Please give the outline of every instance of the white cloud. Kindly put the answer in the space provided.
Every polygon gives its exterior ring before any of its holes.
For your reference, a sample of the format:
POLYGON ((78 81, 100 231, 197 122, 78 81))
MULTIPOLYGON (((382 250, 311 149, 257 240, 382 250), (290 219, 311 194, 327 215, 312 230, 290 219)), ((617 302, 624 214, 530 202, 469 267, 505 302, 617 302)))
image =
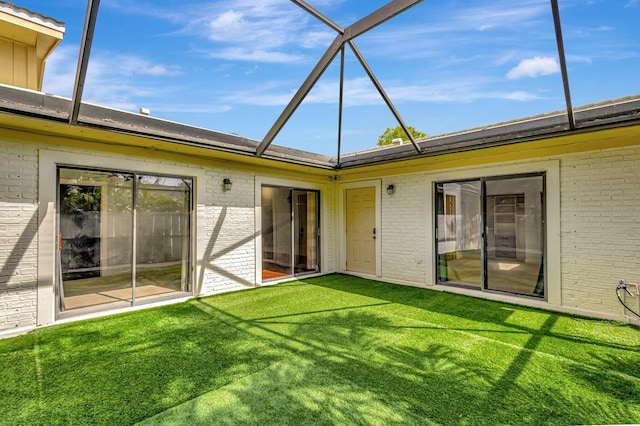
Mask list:
POLYGON ((106 63, 114 68, 110 69, 114 73, 124 75, 139 75, 162 76, 177 76, 183 74, 179 65, 172 65, 168 66, 154 63, 145 58, 129 54, 107 54, 98 55, 96 58, 99 63, 106 63))
POLYGON ((540 76, 554 74, 560 72, 560 68, 556 59, 552 57, 545 57, 535 56, 537 57, 522 60, 516 67, 511 69, 506 75, 507 78, 511 80, 527 77, 531 77, 531 78, 540 76))
MULTIPOLYGON (((111 0, 108 4, 123 13, 143 15, 166 21, 181 27, 180 31, 172 31, 172 35, 194 36, 208 41, 193 43, 197 48, 191 51, 206 57, 234 61, 277 63, 306 60, 310 59, 302 52, 311 49, 326 49, 336 34, 289 0, 233 0, 187 3, 178 8, 157 6, 149 7, 142 2, 127 2, 119 0, 111 0)), ((345 0, 319 0, 317 5, 334 6, 345 0)))
POLYGON ((191 20, 187 26, 190 31, 204 36, 212 43, 208 48, 208 56, 226 60, 277 63, 301 61, 307 57, 299 51, 317 48, 326 48, 335 35, 331 31, 312 19, 310 15, 286 0, 265 0, 258 2, 247 0, 233 0, 218 3, 191 20))
MULTIPOLYGON (((399 27, 395 25, 393 20, 365 37, 367 42, 363 41, 363 53, 379 57, 386 56, 402 60, 422 59, 428 58, 430 64, 453 55, 460 57, 468 57, 472 55, 489 55, 493 57, 501 57, 505 49, 512 49, 512 46, 529 46, 533 43, 547 42, 548 32, 539 30, 547 27, 550 14, 550 7, 548 1, 540 0, 520 0, 516 2, 509 0, 496 0, 491 2, 482 2, 480 7, 474 1, 471 6, 455 7, 442 7, 434 6, 438 12, 437 19, 432 18, 429 12, 425 13, 424 21, 414 22, 399 27), (524 36, 532 38, 524 42, 520 39, 524 36)), ((488 58, 485 63, 494 59, 488 58)))
POLYGON ((566 58, 568 62, 582 63, 589 64, 593 63, 593 58, 589 56, 577 55, 566 55, 566 58))
POLYGON ((53 51, 46 61, 43 82, 43 92, 69 98, 72 96, 79 50, 78 46, 60 46, 53 51))
POLYGON ((228 105, 214 103, 192 104, 161 103, 160 103, 148 103, 144 105, 149 108, 152 114, 155 112, 182 113, 180 114, 189 113, 205 113, 207 114, 229 112, 228 111, 232 110, 232 106, 228 105))
POLYGON ((527 25, 536 21, 549 12, 549 7, 548 2, 537 0, 530 0, 517 2, 509 1, 498 1, 490 2, 481 6, 463 9, 456 18, 456 25, 462 25, 462 28, 474 28, 481 31, 488 29, 502 28, 527 25))
POLYGON ((245 61, 268 63, 288 63, 299 62, 304 59, 305 56, 285 53, 275 50, 250 49, 239 47, 231 47, 210 52, 209 57, 214 58, 230 60, 245 61))
MULTIPOLYGON (((166 85, 153 85, 154 80, 147 77, 168 77, 177 76, 183 74, 179 66, 157 64, 145 58, 133 55, 113 54, 106 52, 93 52, 90 58, 83 94, 83 101, 126 110, 134 110, 138 109, 137 99, 144 98, 157 98, 171 91, 166 85), (139 76, 147 76, 142 81, 139 76)), ((43 82, 43 92, 70 98, 73 93, 79 47, 72 46, 61 46, 53 52, 46 62, 45 76, 43 82)))
MULTIPOLYGON (((487 88, 487 82, 466 78, 459 80, 449 81, 439 84, 393 84, 385 85, 384 89, 394 104, 400 104, 406 102, 428 103, 437 102, 471 102, 483 99, 495 99, 521 102, 541 99, 540 94, 524 91, 504 91, 487 88)), ((259 106, 275 106, 282 107, 288 104, 295 93, 295 89, 283 89, 284 85, 273 82, 259 87, 240 91, 225 97, 223 101, 229 104, 241 104, 259 106)), ((360 78, 346 79, 344 83, 344 97, 343 101, 345 107, 380 105, 384 105, 384 101, 371 81, 365 77, 360 78)), ((339 80, 321 80, 311 91, 303 102, 309 104, 338 104, 339 80)))

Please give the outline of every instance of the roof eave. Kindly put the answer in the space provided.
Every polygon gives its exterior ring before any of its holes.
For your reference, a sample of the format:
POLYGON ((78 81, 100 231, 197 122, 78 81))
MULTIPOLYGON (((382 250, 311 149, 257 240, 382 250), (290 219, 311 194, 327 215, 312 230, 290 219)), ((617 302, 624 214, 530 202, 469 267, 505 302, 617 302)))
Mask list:
POLYGON ((446 154, 525 142, 570 134, 582 133, 599 129, 632 125, 640 122, 640 97, 631 97, 596 105, 584 107, 575 111, 575 129, 571 129, 566 115, 560 112, 531 118, 424 139, 419 142, 421 152, 417 154, 410 144, 405 144, 382 148, 344 156, 341 160, 341 169, 345 169, 446 154))

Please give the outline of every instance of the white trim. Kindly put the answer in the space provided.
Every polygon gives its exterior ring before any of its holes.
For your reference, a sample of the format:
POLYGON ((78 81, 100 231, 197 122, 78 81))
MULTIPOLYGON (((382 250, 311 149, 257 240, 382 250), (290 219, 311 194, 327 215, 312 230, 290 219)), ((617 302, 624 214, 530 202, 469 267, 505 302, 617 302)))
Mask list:
MULTIPOLYGON (((546 291, 546 304, 558 307, 562 305, 561 296, 562 289, 561 284, 560 214, 560 160, 549 160, 548 161, 530 162, 488 167, 477 167, 439 173, 429 174, 426 179, 429 192, 427 202, 427 207, 429 212, 427 220, 427 236, 429 243, 427 247, 426 272, 426 282, 428 286, 435 287, 445 290, 451 288, 437 285, 436 277, 435 252, 436 251, 434 229, 435 231, 435 202, 434 186, 436 182, 516 175, 534 173, 545 173, 546 179, 545 195, 546 245, 545 249, 547 286, 546 291)), ((476 292, 478 297, 484 297, 485 293, 476 292)))
MULTIPOLYGON (((320 271, 316 274, 309 274, 309 276, 314 276, 329 273, 329 261, 328 250, 329 242, 327 237, 329 233, 328 223, 329 219, 329 205, 331 202, 328 195, 329 184, 321 184, 303 180, 276 178, 272 177, 255 175, 255 188, 254 192, 255 196, 254 208, 255 226, 255 282, 257 286, 263 285, 262 280, 262 208, 261 189, 263 185, 284 187, 305 190, 314 190, 319 191, 320 213, 320 271)), ((282 279, 284 281, 290 280, 296 278, 293 276, 289 276, 282 279)), ((268 285, 273 284, 270 281, 268 285)))
POLYGON ((381 209, 382 193, 382 179, 372 179, 371 180, 343 183, 339 184, 338 195, 338 206, 336 212, 337 219, 336 222, 336 238, 338 245, 338 259, 337 270, 346 273, 353 274, 353 271, 347 271, 346 264, 346 205, 345 200, 346 194, 346 190, 359 188, 374 187, 376 191, 375 207, 377 236, 375 245, 376 249, 376 277, 381 277, 382 273, 382 256, 381 258, 382 246, 381 209))
POLYGON ((73 152, 51 149, 40 149, 38 169, 39 173, 38 183, 39 205, 38 254, 38 282, 37 286, 38 300, 36 326, 44 326, 59 322, 55 317, 55 276, 56 212, 55 208, 57 189, 57 169, 58 165, 122 171, 129 171, 140 173, 159 174, 159 164, 163 174, 190 177, 194 179, 194 187, 192 191, 194 210, 192 214, 192 267, 192 274, 191 278, 194 296, 200 293, 196 277, 200 276, 201 261, 203 254, 199 250, 203 249, 197 245, 197 197, 200 192, 204 194, 206 173, 203 169, 196 167, 189 167, 150 161, 142 158, 126 158, 114 155, 102 155, 96 152, 86 153, 73 152))

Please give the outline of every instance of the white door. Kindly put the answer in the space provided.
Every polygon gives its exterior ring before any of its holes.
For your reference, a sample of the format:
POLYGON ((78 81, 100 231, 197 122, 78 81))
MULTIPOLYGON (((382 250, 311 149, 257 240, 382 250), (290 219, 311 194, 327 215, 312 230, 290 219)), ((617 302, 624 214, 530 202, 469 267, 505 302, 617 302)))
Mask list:
POLYGON ((375 221, 375 187, 365 187, 367 188, 347 189, 346 194, 346 268, 349 271, 372 274, 376 274, 376 246, 375 242, 376 236, 375 221))

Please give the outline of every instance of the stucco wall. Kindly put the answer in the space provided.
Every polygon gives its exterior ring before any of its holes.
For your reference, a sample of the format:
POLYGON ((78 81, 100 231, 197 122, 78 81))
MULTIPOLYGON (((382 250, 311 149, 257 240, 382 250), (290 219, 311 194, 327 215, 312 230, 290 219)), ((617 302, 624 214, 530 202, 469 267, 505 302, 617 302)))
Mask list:
POLYGON ((37 280, 37 237, 38 225, 37 202, 37 152, 34 148, 14 143, 0 143, 0 330, 33 325, 36 320, 37 296, 36 290, 37 280))

